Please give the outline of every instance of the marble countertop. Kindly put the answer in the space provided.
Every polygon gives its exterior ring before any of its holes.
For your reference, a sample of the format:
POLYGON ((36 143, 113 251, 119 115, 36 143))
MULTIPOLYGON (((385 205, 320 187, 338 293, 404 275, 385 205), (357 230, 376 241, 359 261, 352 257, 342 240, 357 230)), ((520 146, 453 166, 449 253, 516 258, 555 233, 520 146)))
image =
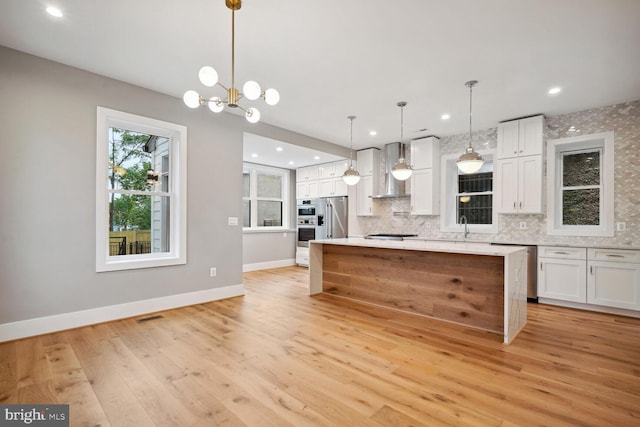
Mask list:
POLYGON ((441 241, 418 239, 396 240, 388 240, 366 239, 362 237, 351 237, 347 238, 318 240, 311 241, 310 244, 324 244, 354 246, 365 247, 410 250, 470 254, 479 255, 504 256, 525 249, 524 247, 516 246, 504 246, 492 245, 488 242, 452 241, 441 241))

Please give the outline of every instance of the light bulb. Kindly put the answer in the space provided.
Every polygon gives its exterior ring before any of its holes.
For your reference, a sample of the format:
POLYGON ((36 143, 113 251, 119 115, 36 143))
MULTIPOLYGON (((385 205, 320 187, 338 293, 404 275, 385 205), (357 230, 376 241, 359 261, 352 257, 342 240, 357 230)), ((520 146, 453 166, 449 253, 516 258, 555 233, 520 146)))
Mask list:
POLYGON ((196 108, 200 106, 200 97, 198 93, 197 92, 193 90, 188 90, 183 96, 183 100, 186 105, 190 108, 196 108))
POLYGON ((278 104, 280 97, 279 93, 276 89, 270 88, 265 91, 265 102, 269 105, 273 105, 271 106, 278 104))
POLYGON ((261 89, 260 85, 256 82, 251 80, 244 83, 243 88, 243 96, 250 100, 255 100, 259 98, 261 94, 261 89))
POLYGON ((218 97, 213 97, 209 99, 208 106, 209 108, 212 112, 217 113, 222 112, 224 108, 224 104, 220 98, 218 97))
POLYGON ((260 118, 260 112, 256 108, 252 107, 247 110, 245 114, 246 120, 250 122, 251 123, 255 123, 259 122, 260 118))
POLYGON ((218 81, 218 74, 214 68, 210 66, 205 66, 200 69, 199 74, 199 78, 202 84, 206 86, 211 87, 215 85, 218 81))

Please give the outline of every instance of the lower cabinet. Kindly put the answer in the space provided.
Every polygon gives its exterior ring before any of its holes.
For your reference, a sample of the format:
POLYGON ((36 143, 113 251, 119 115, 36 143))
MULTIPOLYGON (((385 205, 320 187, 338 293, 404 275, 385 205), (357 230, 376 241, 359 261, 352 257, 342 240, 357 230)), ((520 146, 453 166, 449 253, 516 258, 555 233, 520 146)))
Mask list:
POLYGON ((632 310, 640 310, 640 251, 636 250, 560 247, 540 246, 538 250, 539 269, 538 274, 538 296, 544 298, 632 310))
POLYGON ((588 254, 587 295, 587 303, 634 310, 640 310, 640 251, 612 250, 589 249, 588 254))
POLYGON ((586 248, 550 247, 538 247, 538 254, 539 269, 538 274, 538 296, 548 298, 574 302, 586 303, 586 248))

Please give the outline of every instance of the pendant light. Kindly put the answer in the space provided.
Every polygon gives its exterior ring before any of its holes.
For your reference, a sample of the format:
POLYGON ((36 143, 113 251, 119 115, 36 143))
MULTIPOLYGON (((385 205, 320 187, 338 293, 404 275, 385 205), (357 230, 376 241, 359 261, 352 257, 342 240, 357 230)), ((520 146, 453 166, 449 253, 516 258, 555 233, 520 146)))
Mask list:
POLYGON ((479 82, 475 80, 465 82, 465 86, 469 87, 470 98, 469 107, 469 146, 459 158, 457 162, 457 165, 460 171, 466 174, 475 173, 482 167, 484 160, 481 155, 474 151, 472 147, 472 88, 479 82))
POLYGON ((354 168, 353 163, 352 157, 353 151, 353 120, 357 117, 353 116, 346 117, 350 120, 350 126, 351 130, 350 137, 350 159, 349 168, 344 172, 343 177, 344 182, 348 185, 356 185, 360 180, 360 175, 358 171, 354 168))
POLYGON ((235 86, 235 12, 241 9, 242 4, 242 0, 225 0, 226 7, 231 10, 232 21, 231 26, 232 31, 231 38, 231 86, 227 87, 221 84, 218 80, 218 73, 213 67, 209 66, 202 67, 199 72, 199 77, 200 81, 204 86, 212 87, 217 85, 224 89, 227 95, 225 100, 216 96, 206 99, 194 90, 189 90, 184 94, 183 99, 184 103, 190 108, 197 108, 205 103, 213 113, 217 113, 222 112, 226 106, 233 109, 237 108, 244 111, 246 120, 251 123, 257 123, 260 119, 260 112, 256 107, 244 108, 238 104, 244 98, 252 101, 261 98, 269 105, 274 105, 278 104, 280 97, 279 92, 272 88, 262 91, 261 86, 255 81, 248 81, 244 84, 241 93, 235 86))
POLYGON ((401 118, 400 141, 400 157, 393 167, 391 172, 393 177, 398 180, 403 181, 408 179, 412 175, 413 171, 410 165, 406 163, 405 156, 405 147, 403 143, 403 109, 408 103, 401 101, 396 104, 401 109, 401 118))

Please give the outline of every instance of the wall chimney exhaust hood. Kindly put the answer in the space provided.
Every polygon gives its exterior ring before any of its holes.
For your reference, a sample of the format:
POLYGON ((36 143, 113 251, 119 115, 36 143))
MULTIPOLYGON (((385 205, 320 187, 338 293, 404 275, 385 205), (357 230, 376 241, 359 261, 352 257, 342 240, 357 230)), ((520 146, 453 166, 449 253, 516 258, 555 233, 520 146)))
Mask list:
POLYGON ((410 194, 407 194, 405 190, 405 185, 406 181, 402 181, 395 179, 391 173, 391 171, 394 165, 402 155, 407 145, 399 142, 385 144, 384 152, 385 150, 385 188, 384 193, 372 196, 371 197, 375 199, 402 198, 410 197, 410 194))

